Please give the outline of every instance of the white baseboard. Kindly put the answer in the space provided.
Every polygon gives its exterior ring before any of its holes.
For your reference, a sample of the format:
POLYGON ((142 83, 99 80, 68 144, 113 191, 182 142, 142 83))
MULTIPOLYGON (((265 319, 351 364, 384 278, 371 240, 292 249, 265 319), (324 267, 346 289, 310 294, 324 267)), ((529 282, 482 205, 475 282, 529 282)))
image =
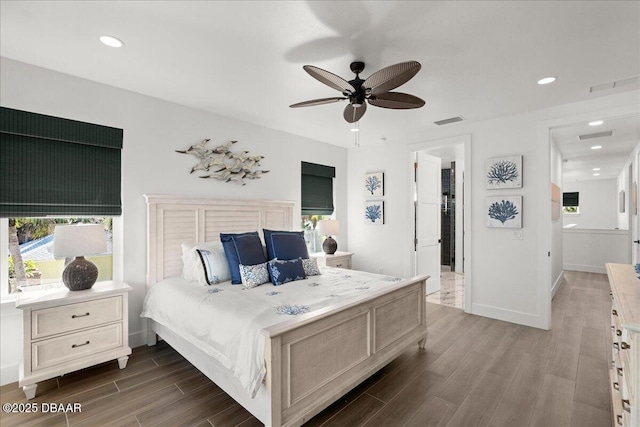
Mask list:
POLYGON ((564 270, 577 271, 585 272, 598 273, 606 274, 606 269, 603 264, 602 266, 592 265, 568 264, 564 264, 563 267, 564 270))
POLYGON ((147 335, 146 330, 144 331, 139 331, 134 333, 130 333, 129 336, 129 346, 132 348, 138 347, 144 345, 146 345, 147 341, 147 335))
POLYGON ((561 284, 564 276, 564 271, 561 271, 553 286, 552 285, 551 294, 551 298, 553 298, 558 290, 559 290, 561 284))
POLYGON ((548 329, 547 325, 544 325, 543 320, 539 316, 528 313, 504 309, 502 308, 475 303, 471 304, 473 309, 472 314, 523 325, 543 329, 548 329))

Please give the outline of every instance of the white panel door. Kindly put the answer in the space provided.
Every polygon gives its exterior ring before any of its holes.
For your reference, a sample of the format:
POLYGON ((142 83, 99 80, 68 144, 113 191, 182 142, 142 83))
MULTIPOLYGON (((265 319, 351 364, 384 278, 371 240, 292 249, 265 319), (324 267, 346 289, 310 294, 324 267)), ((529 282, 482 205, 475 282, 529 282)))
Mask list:
POLYGON ((441 282, 440 278, 441 266, 441 158, 421 152, 417 152, 416 189, 416 274, 428 274, 430 278, 427 282, 427 294, 432 293, 440 290, 441 282))

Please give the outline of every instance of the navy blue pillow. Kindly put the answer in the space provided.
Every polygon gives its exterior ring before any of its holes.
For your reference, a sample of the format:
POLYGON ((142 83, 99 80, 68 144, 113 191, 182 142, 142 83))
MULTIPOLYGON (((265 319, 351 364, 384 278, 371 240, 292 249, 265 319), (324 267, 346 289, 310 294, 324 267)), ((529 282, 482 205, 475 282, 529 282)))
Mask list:
POLYGON ((292 281, 306 279, 306 275, 304 269, 301 257, 293 260, 283 260, 273 259, 267 263, 268 268, 272 283, 275 285, 280 285, 292 281))
POLYGON ((241 284, 242 282, 239 269, 239 265, 254 265, 264 263, 267 261, 263 252, 263 247, 257 232, 247 232, 249 233, 229 234, 220 234, 220 239, 222 243, 229 266, 232 284, 241 284))
POLYGON ((303 231, 276 231, 263 229, 263 233, 266 246, 268 259, 290 260, 299 258, 308 259, 309 257, 303 231))

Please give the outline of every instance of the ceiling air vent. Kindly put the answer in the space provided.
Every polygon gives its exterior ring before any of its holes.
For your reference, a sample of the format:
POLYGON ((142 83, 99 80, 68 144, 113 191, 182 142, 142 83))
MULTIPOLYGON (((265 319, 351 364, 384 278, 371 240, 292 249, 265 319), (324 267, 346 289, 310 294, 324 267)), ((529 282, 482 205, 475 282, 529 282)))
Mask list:
POLYGON ((621 79, 617 81, 609 82, 592 86, 589 89, 589 93, 600 92, 598 91, 608 90, 625 86, 634 85, 640 85, 640 76, 635 76, 629 78, 621 79))
POLYGON ((578 134, 578 138, 580 141, 592 139, 606 137, 610 137, 614 135, 614 130, 608 130, 610 131, 605 131, 587 134, 579 135, 578 134))
POLYGON ((437 121, 434 122, 435 124, 439 126, 453 123, 458 122, 465 120, 462 116, 455 116, 457 117, 453 117, 437 121))

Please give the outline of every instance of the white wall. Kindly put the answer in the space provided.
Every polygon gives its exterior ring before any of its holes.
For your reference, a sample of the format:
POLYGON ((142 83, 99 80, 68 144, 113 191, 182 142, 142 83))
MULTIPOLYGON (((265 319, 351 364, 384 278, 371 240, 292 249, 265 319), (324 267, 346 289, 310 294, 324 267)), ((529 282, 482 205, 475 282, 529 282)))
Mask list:
POLYGON ((576 228, 589 229, 615 229, 618 225, 618 179, 605 179, 601 180, 569 181, 563 182, 563 192, 579 192, 579 214, 563 214, 563 222, 565 226, 569 224, 577 224, 576 228))
POLYGON ((412 200, 410 193, 410 145, 420 143, 425 144, 419 149, 426 149, 430 141, 467 134, 471 135, 471 154, 465 157, 465 166, 471 173, 465 174, 465 192, 470 192, 470 204, 464 208, 471 213, 472 241, 465 258, 471 269, 471 304, 466 305, 466 310, 472 313, 543 328, 549 328, 551 276, 548 253, 552 252, 550 210, 550 153, 548 132, 543 132, 543 123, 554 124, 554 120, 582 114, 627 106, 637 109, 639 95, 636 91, 538 111, 481 122, 460 123, 437 129, 424 135, 417 135, 413 141, 398 142, 390 140, 381 145, 361 139, 361 147, 348 149, 348 199, 350 251, 355 252, 354 267, 375 272, 381 266, 386 273, 405 277, 411 275, 412 242, 410 214, 412 200), (503 195, 523 195, 523 240, 513 240, 513 230, 486 228, 484 212, 486 196, 503 195), (523 188, 511 190, 486 190, 484 184, 484 166, 486 158, 509 155, 523 155, 523 188), (361 213, 364 198, 360 186, 362 174, 374 170, 385 171, 385 225, 373 227, 364 223, 361 213))
MULTIPOLYGON (((124 129, 124 148, 122 152, 123 219, 122 223, 123 241, 120 250, 124 260, 122 278, 135 289, 130 293, 129 312, 130 342, 134 346, 144 344, 145 324, 139 317, 145 292, 146 260, 146 207, 143 194, 178 194, 203 195, 224 198, 259 198, 295 201, 294 218, 300 214, 300 161, 336 166, 335 190, 337 218, 342 222, 344 231, 337 240, 342 250, 348 250, 346 149, 168 102, 2 58, 0 64, 0 102, 2 106, 120 128, 124 129), (175 153, 175 149, 184 149, 205 138, 210 138, 217 144, 237 139, 236 149, 266 156, 261 166, 271 171, 261 179, 249 182, 246 186, 198 178, 188 173, 195 162, 192 156, 175 153)), ((2 322, 1 331, 3 371, 15 369, 17 379, 17 364, 20 359, 20 341, 16 339, 15 330, 20 328, 18 320, 13 315, 14 322, 2 322), (4 353, 8 348, 13 348, 14 352, 4 353)))
POLYGON ((563 261, 565 270, 590 272, 606 274, 605 263, 630 263, 629 230, 610 230, 588 229, 575 229, 564 229, 564 254, 563 261))
MULTIPOLYGON (((551 294, 554 295, 562 282, 563 274, 563 229, 562 214, 556 222, 552 221, 551 226, 552 257, 551 258, 551 275, 552 285, 551 294)), ((562 193, 562 185, 563 167, 562 156, 555 142, 550 141, 550 174, 551 172, 550 182, 560 187, 562 193)), ((561 209, 561 199, 559 209, 561 209)))
POLYGON ((640 215, 632 213, 633 207, 631 201, 632 191, 629 187, 630 182, 638 183, 640 180, 640 165, 638 160, 640 156, 640 141, 630 155, 617 180, 617 191, 625 190, 625 213, 618 213, 617 220, 618 227, 621 229, 630 229, 630 234, 629 239, 631 247, 631 258, 630 262, 634 264, 640 262, 640 244, 632 243, 640 239, 640 215), (629 170, 631 165, 632 175, 629 177, 629 170))

